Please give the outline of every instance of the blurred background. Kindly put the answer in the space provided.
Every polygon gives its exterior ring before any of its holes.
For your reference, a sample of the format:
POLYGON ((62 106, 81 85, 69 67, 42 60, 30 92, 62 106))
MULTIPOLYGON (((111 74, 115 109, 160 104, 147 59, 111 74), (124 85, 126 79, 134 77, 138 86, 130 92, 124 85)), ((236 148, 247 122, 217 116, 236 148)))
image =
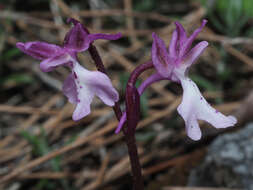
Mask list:
MULTIPOLYGON (((175 110, 181 101, 182 89, 178 84, 162 81, 151 86, 141 98, 141 117, 136 135, 143 171, 146 190, 158 190, 217 189, 226 188, 253 189, 253 118, 253 12, 253 0, 247 0, 88 0, 84 1, 50 0, 0 0, 0 7, 0 162, 0 189, 9 190, 53 190, 57 189, 72 190, 91 190, 95 189, 116 190, 130 190, 132 185, 127 150, 121 134, 115 136, 114 131, 117 125, 117 121, 111 108, 106 106, 98 99, 93 100, 91 114, 78 122, 72 121, 71 116, 74 108, 61 93, 62 83, 70 71, 62 67, 53 72, 43 74, 39 69, 39 62, 19 51, 15 46, 16 42, 41 41, 62 45, 65 34, 72 27, 66 23, 66 18, 73 17, 79 20, 93 33, 123 33, 123 38, 114 42, 99 40, 94 43, 102 58, 114 85, 120 93, 122 106, 125 86, 130 73, 138 65, 150 60, 152 40, 151 35, 154 30, 168 45, 175 26, 172 22, 177 21, 183 24, 189 34, 201 24, 202 19, 208 19, 208 23, 195 42, 205 40, 209 42, 209 46, 191 69, 189 75, 197 84, 207 100, 220 111, 237 117, 238 123, 234 128, 218 130, 204 122, 200 122, 203 136, 200 141, 192 141, 186 135, 183 120, 175 110)), ((81 64, 91 70, 96 70, 90 55, 85 52, 79 55, 81 64)), ((140 77, 138 84, 154 71, 148 71, 140 77)))

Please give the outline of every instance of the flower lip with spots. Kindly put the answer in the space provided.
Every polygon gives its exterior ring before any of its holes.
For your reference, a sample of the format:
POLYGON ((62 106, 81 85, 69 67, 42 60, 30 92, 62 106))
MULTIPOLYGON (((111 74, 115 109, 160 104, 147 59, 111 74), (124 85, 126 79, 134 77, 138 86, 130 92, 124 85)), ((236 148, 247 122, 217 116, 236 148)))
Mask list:
POLYGON ((53 70, 59 66, 67 66, 71 69, 71 73, 64 82, 63 87, 63 92, 68 98, 71 103, 76 104, 75 110, 72 116, 73 120, 79 120, 84 117, 90 113, 90 104, 95 94, 107 105, 112 106, 118 101, 118 93, 112 85, 110 80, 104 73, 97 71, 90 71, 81 66, 78 62, 77 57, 77 53, 87 50, 94 41, 98 39, 115 40, 119 39, 122 35, 120 33, 112 35, 110 34, 89 34, 85 27, 81 23, 74 19, 69 19, 74 25, 68 33, 66 34, 63 46, 56 45, 38 41, 30 42, 25 43, 19 42, 16 45, 20 50, 36 59, 41 60, 40 67, 43 72, 49 72, 53 70))

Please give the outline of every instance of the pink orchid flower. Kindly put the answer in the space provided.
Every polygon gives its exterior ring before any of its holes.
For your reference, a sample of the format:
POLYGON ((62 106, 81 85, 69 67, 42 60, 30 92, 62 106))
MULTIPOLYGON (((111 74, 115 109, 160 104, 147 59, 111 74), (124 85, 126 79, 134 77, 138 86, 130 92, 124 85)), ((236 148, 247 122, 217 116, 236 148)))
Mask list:
POLYGON ((98 39, 115 40, 119 39, 122 35, 119 33, 114 35, 106 34, 89 34, 83 26, 77 21, 73 19, 68 20, 73 23, 74 27, 66 34, 63 46, 62 47, 57 45, 37 41, 24 43, 18 42, 16 45, 20 50, 36 59, 41 60, 40 67, 43 72, 49 72, 53 70, 59 66, 67 66, 71 69, 71 73, 64 82, 63 87, 63 92, 68 99, 71 103, 76 105, 75 111, 72 116, 73 120, 77 121, 88 115, 90 112, 90 105, 94 96, 97 95, 103 102, 109 106, 114 106, 114 103, 118 101, 119 97, 118 93, 113 86, 108 76, 101 72, 97 71, 90 71, 81 66, 78 62, 77 57, 77 53, 87 50, 90 46, 93 41, 98 39))
POLYGON ((180 23, 176 22, 176 30, 173 32, 171 41, 168 50, 166 49, 163 41, 154 33, 153 34, 152 56, 152 60, 155 67, 157 71, 161 76, 170 78, 174 81, 180 82, 183 89, 183 98, 181 103, 177 109, 178 113, 182 116, 185 122, 187 135, 194 140, 199 140, 201 137, 201 132, 199 127, 198 120, 203 120, 211 124, 216 128, 223 128, 230 127, 235 125, 237 121, 235 117, 231 116, 226 116, 219 112, 215 109, 210 106, 200 92, 197 86, 187 75, 187 71, 194 62, 201 54, 206 47, 208 46, 208 42, 204 41, 200 42, 191 49, 190 49, 193 42, 196 37, 201 31, 207 22, 206 20, 203 20, 200 28, 196 29, 188 39, 184 29, 180 23))
MULTIPOLYGON (((191 36, 187 38, 186 32, 180 23, 176 22, 176 28, 173 32, 168 50, 163 40, 158 37, 154 32, 152 35, 153 39, 152 50, 152 61, 157 72, 145 80, 138 89, 140 96, 148 86, 157 81, 164 80, 171 80, 180 83, 183 89, 183 96, 181 104, 177 108, 178 113, 181 115, 185 122, 187 135, 194 140, 199 140, 201 137, 201 131, 197 120, 203 120, 211 124, 216 128, 224 128, 234 126, 237 121, 235 117, 231 116, 226 116, 210 106, 200 92, 197 86, 187 75, 188 69, 201 54, 208 45, 207 41, 201 41, 190 50, 191 46, 195 38, 205 25, 208 22, 204 19, 200 28, 195 30, 191 36)), ((126 114, 124 113, 115 132, 119 132, 126 120, 126 114)))

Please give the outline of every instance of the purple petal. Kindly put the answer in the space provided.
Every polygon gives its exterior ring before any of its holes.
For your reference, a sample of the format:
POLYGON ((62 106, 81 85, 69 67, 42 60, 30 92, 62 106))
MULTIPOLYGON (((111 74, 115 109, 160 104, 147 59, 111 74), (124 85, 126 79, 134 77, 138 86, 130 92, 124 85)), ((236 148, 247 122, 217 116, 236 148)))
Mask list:
POLYGON ((75 104, 79 103, 78 102, 77 89, 74 79, 75 79, 73 74, 70 74, 65 80, 63 85, 63 89, 62 89, 64 94, 68 99, 70 103, 75 104))
POLYGON ((74 61, 72 57, 69 54, 65 53, 64 54, 58 55, 58 56, 43 60, 40 64, 40 69, 44 72, 49 72, 53 70, 57 67, 59 66, 68 64, 74 61))
POLYGON ((178 35, 179 45, 178 43, 179 48, 181 48, 187 39, 187 36, 185 31, 183 27, 179 22, 175 22, 177 34, 178 35))
POLYGON ((89 32, 87 28, 83 25, 82 26, 81 22, 73 18, 68 18, 67 21, 67 23, 73 23, 75 27, 77 24, 81 24, 82 28, 83 31, 84 29, 85 33, 89 34, 89 32))
POLYGON ((67 23, 73 23, 75 25, 81 22, 73 18, 68 18, 67 21, 67 23))
POLYGON ((58 46, 53 44, 49 44, 44 42, 34 41, 36 42, 29 42, 25 43, 19 42, 16 44, 17 48, 18 48, 26 54, 30 55, 31 56, 36 59, 41 60, 53 57, 54 56, 61 54, 63 51, 63 49, 62 48, 58 46))
MULTIPOLYGON (((112 84, 109 78, 104 73, 97 71, 89 71, 85 69, 78 64, 75 64, 73 71, 76 73, 77 77, 76 81, 79 81, 80 85, 80 89, 84 87, 82 85, 86 86, 92 93, 97 95, 104 103, 110 106, 114 106, 115 102, 117 102, 119 98, 118 92, 115 89, 112 85, 112 84)), ((78 98, 83 98, 81 97, 80 97, 78 94, 78 98)))
POLYGON ((169 55, 173 57, 177 57, 178 51, 178 46, 177 48, 178 42, 177 44, 178 40, 178 32, 175 30, 174 29, 172 36, 169 47, 169 55))
POLYGON ((179 56, 182 57, 185 55, 191 46, 193 42, 196 37, 201 31, 206 24, 207 22, 207 20, 203 20, 201 26, 193 32, 193 33, 186 41, 180 49, 180 51, 179 56))
POLYGON ((74 26, 66 35, 64 41, 64 47, 72 50, 78 52, 87 50, 92 42, 98 39, 115 40, 116 40, 122 37, 121 33, 115 34, 89 34, 88 30, 78 21, 72 18, 70 18, 69 17, 68 22, 71 22, 75 25, 74 26))
POLYGON ((155 67, 159 74, 160 74, 164 77, 169 77, 171 74, 173 70, 175 65, 171 62, 173 62, 171 58, 169 56, 164 43, 154 32, 152 35, 153 39, 152 50, 152 60, 155 67))
POLYGON ((117 134, 120 132, 123 126, 126 121, 126 112, 124 112, 122 116, 116 129, 115 132, 117 134))
POLYGON ((84 51, 89 48, 89 43, 87 43, 87 39, 88 33, 84 30, 83 26, 79 23, 76 23, 72 29, 67 33, 64 40, 64 45, 62 45, 66 48, 77 52, 84 51))
POLYGON ((99 34, 89 34, 87 38, 87 42, 85 43, 91 43, 96 40, 98 39, 111 40, 116 40, 122 37, 122 34, 121 33, 113 34, 103 34, 97 33, 99 34))
POLYGON ((219 128, 224 128, 228 127, 233 126, 237 123, 236 119, 232 116, 226 116, 222 114, 210 106, 201 94, 197 86, 193 81, 188 78, 181 78, 181 84, 184 90, 183 95, 182 103, 179 105, 177 109, 179 113, 183 118, 185 122, 188 136, 194 140, 199 140, 201 136, 201 134, 197 120, 202 120, 206 121, 214 126, 214 127, 219 128))
POLYGON ((184 60, 184 64, 185 64, 190 66, 201 54, 208 45, 208 42, 204 41, 200 42, 199 42, 195 47, 190 50, 190 52, 189 52, 184 60))

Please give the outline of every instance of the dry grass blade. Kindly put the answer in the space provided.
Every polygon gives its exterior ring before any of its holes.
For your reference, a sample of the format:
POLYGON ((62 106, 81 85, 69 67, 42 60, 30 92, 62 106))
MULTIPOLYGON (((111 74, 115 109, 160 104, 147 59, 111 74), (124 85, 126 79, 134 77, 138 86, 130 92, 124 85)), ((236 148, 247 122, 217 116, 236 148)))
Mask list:
POLYGON ((12 106, 4 105, 0 105, 0 112, 8 113, 19 114, 32 114, 49 115, 54 115, 58 113, 58 111, 56 110, 44 110, 40 108, 36 108, 25 106, 12 106))
MULTIPOLYGON (((26 120, 22 123, 21 127, 12 134, 6 137, 0 141, 0 148, 4 147, 5 146, 11 142, 14 138, 15 134, 19 133, 20 131, 28 128, 36 121, 41 117, 41 114, 35 112, 26 120)), ((56 95, 51 98, 42 106, 40 110, 41 112, 45 112, 49 111, 50 107, 51 107, 58 101, 60 97, 59 95, 56 95)))
MULTIPOLYGON (((112 122, 107 126, 97 132, 96 132, 85 138, 76 140, 75 142, 60 149, 52 152, 47 155, 40 158, 34 160, 27 164, 16 169, 9 174, 5 176, 0 179, 0 183, 3 183, 15 177, 21 173, 27 170, 29 170, 36 166, 45 162, 57 156, 65 153, 86 143, 102 135, 115 129, 117 122, 112 122)), ((173 104, 166 109, 161 111, 154 114, 150 117, 141 121, 138 128, 142 128, 147 125, 154 121, 159 119, 167 115, 173 111, 178 106, 180 98, 176 99, 173 104)))
POLYGON ((204 155, 203 152, 203 150, 198 150, 192 153, 177 157, 173 159, 171 159, 167 161, 157 164, 148 168, 144 169, 143 174, 144 175, 149 175, 155 173, 156 173, 169 167, 175 166, 178 165, 182 165, 182 164, 187 162, 194 156, 200 156, 200 157, 204 155))
POLYGON ((239 51, 231 46, 226 44, 224 44, 224 47, 229 53, 237 58, 246 64, 251 68, 253 68, 253 59, 239 51))
MULTIPOLYGON (((23 185, 33 188, 34 183, 47 179, 51 182, 66 181, 71 180, 71 187, 86 190, 104 189, 105 185, 107 189, 121 188, 123 184, 115 184, 120 180, 125 184, 131 182, 127 180, 130 173, 130 167, 126 149, 123 145, 123 134, 114 135, 114 131, 118 123, 110 107, 106 107, 95 98, 92 104, 92 113, 78 122, 74 122, 71 117, 74 106, 67 103, 62 94, 51 97, 54 91, 61 91, 63 79, 69 74, 69 70, 65 68, 58 68, 56 72, 42 73, 37 65, 27 64, 26 59, 21 58, 20 62, 13 61, 5 67, 12 71, 19 72, 18 68, 35 76, 38 86, 21 86, 21 93, 17 94, 24 100, 16 103, 0 104, 0 111, 3 116, 3 125, 8 122, 8 128, 4 126, 4 138, 0 140, 0 163, 4 165, 0 169, 0 183, 4 186, 8 182, 14 182, 23 185), (43 127, 48 145, 46 153, 40 154, 34 154, 34 146, 31 142, 20 135, 20 130, 25 130, 32 136, 39 139, 43 136, 38 127, 43 127), (64 154, 68 155, 59 157, 60 170, 55 171, 48 160, 55 161, 56 157, 64 154), (46 102, 44 96, 49 96, 46 102), (13 121, 17 118, 17 122, 13 121)), ((200 25, 201 20, 206 14, 206 9, 195 3, 169 3, 168 7, 161 5, 155 5, 161 8, 161 12, 135 11, 143 8, 136 8, 139 2, 131 0, 122 0, 111 8, 111 1, 88 0, 81 3, 61 0, 53 0, 48 2, 47 7, 41 11, 42 7, 31 12, 27 12, 21 7, 7 10, 2 8, 0 2, 0 24, 4 26, 0 33, 4 38, 0 45, 0 53, 10 50, 2 48, 4 43, 14 46, 17 41, 40 40, 60 44, 66 32, 71 26, 65 22, 67 17, 73 17, 83 22, 90 32, 99 33, 112 33, 121 32, 124 37, 116 42, 104 40, 98 40, 95 44, 105 64, 113 84, 116 88, 124 83, 117 80, 121 77, 121 73, 131 73, 137 66, 151 59, 152 32, 156 32, 165 40, 166 46, 170 42, 172 31, 175 29, 173 13, 180 9, 180 15, 184 15, 180 20, 188 33, 200 25), (89 10, 81 10, 84 6, 89 10), (23 33, 16 33, 17 29, 23 33)), ((179 121, 173 114, 181 101, 179 87, 165 80, 152 85, 147 91, 148 105, 148 116, 141 119, 137 127, 138 135, 138 145, 145 182, 149 183, 166 172, 183 168, 185 164, 191 165, 192 161, 203 157, 204 151, 199 149, 208 146, 202 142, 226 131, 216 129, 214 134, 209 127, 203 126, 203 139, 197 143, 186 142, 186 135, 182 127, 176 129, 184 120, 179 121), (161 147, 172 143, 173 147, 169 149, 161 147), (186 152, 188 145, 193 149, 186 152), (171 123, 167 124, 169 118, 171 123), (161 120, 166 117, 165 121, 161 120)), ((251 95, 242 103, 237 95, 230 95, 224 84, 227 79, 217 79, 210 81, 216 77, 216 66, 209 63, 221 61, 221 54, 215 45, 206 50, 206 54, 201 61, 208 65, 209 69, 197 67, 192 71, 196 74, 203 69, 208 81, 219 90, 212 92, 203 92, 204 96, 215 102, 220 100, 225 101, 214 107, 228 115, 234 110, 240 124, 252 117, 251 95), (231 102, 227 102, 225 97, 229 97, 231 102)), ((253 59, 249 56, 250 50, 246 47, 253 43, 252 39, 244 37, 233 38, 214 33, 214 26, 209 22, 198 38, 220 44, 228 52, 228 56, 232 56, 245 63, 244 70, 238 72, 250 71, 253 66, 253 59), (243 51, 237 49, 231 45, 240 45, 243 51)), ((171 187, 164 187, 163 190, 231 190, 223 188, 171 187)), ((81 53, 79 61, 90 70, 96 69, 89 56, 81 53)), ((155 70, 148 70, 139 77, 143 81, 155 70)), ((8 92, 4 90, 4 96, 9 96, 8 92)), ((200 88, 205 90, 204 84, 200 88)), ((124 95, 120 93, 122 100, 124 95)), ((16 95, 14 91, 12 95, 16 95)))
POLYGON ((234 189, 226 188, 220 188, 204 187, 165 187, 161 190, 239 190, 241 189, 236 189, 232 188, 234 189))
POLYGON ((83 188, 81 189, 84 190, 91 190, 99 188, 99 187, 103 182, 105 177, 105 173, 109 163, 110 157, 108 154, 103 161, 100 169, 98 173, 97 178, 93 181, 95 182, 92 182, 83 188))
POLYGON ((97 173, 89 171, 89 175, 81 175, 80 173, 76 173, 58 172, 39 172, 27 174, 22 174, 17 177, 19 179, 54 179, 71 178, 79 178, 81 176, 86 179, 92 179, 96 177, 97 175, 97 173))

